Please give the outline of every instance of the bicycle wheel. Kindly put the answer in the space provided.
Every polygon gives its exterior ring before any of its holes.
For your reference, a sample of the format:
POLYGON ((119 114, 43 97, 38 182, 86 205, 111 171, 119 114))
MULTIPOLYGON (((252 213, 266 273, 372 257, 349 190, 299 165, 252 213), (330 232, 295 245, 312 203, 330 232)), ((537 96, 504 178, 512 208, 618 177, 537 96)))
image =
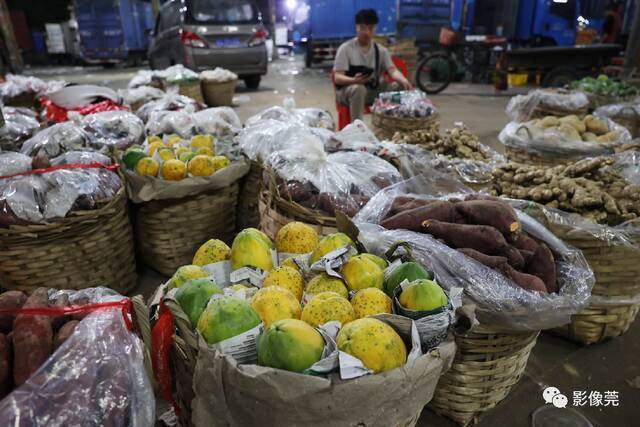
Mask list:
POLYGON ((449 85, 453 78, 454 70, 453 64, 448 54, 440 52, 429 55, 419 62, 416 72, 416 83, 419 88, 428 94, 436 94, 442 91, 449 85))

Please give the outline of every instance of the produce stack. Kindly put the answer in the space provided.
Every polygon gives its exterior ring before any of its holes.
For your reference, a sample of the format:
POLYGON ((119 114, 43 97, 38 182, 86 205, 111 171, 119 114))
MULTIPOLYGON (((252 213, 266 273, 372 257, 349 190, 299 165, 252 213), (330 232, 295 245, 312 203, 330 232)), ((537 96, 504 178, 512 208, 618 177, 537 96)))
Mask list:
MULTIPOLYGON (((212 419, 245 425, 323 425, 329 415, 334 425, 352 425, 355 421, 385 425, 415 425, 424 405, 431 399, 437 379, 448 367, 454 352, 453 342, 446 339, 454 318, 454 306, 460 306, 455 296, 445 294, 431 274, 415 263, 398 259, 390 266, 385 259, 357 250, 360 245, 345 234, 337 232, 321 239, 310 226, 294 221, 279 230, 274 243, 257 229, 245 229, 237 235, 231 247, 217 240, 210 240, 196 252, 192 265, 181 267, 153 299, 160 302, 159 317, 153 329, 153 337, 172 336, 174 322, 178 331, 171 345, 176 376, 177 397, 182 425, 205 425, 212 419), (393 401, 381 390, 396 389, 393 401)), ((157 380, 164 398, 172 400, 171 377, 162 375, 157 380)), ((164 366, 160 372, 170 372, 166 348, 154 355, 156 366, 164 366)))
POLYGON ((213 70, 207 70, 200 73, 201 86, 205 102, 209 107, 227 106, 231 106, 238 77, 234 72, 218 67, 213 70))
POLYGON ((565 167, 544 168, 514 164, 506 164, 495 171, 494 194, 536 202, 541 205, 529 204, 523 206, 561 239, 582 250, 595 274, 596 282, 592 292, 591 305, 572 317, 571 323, 556 331, 582 344, 593 344, 623 334, 633 322, 640 306, 640 236, 636 224, 640 209, 640 188, 626 180, 615 170, 621 165, 613 165, 613 158, 596 158, 581 161, 565 167))
POLYGON ((588 304, 593 276, 580 252, 561 243, 544 227, 522 212, 516 211, 504 201, 481 194, 450 193, 453 186, 448 177, 418 177, 380 192, 363 208, 355 219, 358 223, 381 224, 361 226, 364 244, 376 253, 384 252, 399 241, 409 242, 412 254, 417 262, 434 272, 444 289, 463 288, 463 301, 475 304, 479 325, 468 332, 454 334, 458 350, 451 369, 441 378, 430 406, 435 411, 465 425, 506 398, 523 373, 529 356, 540 330, 567 324, 572 316, 588 304))
POLYGON ((418 90, 411 91, 391 92, 384 92, 379 95, 372 108, 372 122, 374 132, 379 139, 391 139, 396 132, 401 131, 408 131, 420 129, 430 129, 437 132, 439 128, 438 114, 435 107, 432 102, 428 99, 424 93, 418 90))
POLYGON ((201 88, 199 76, 198 74, 180 64, 178 64, 156 73, 161 82, 161 88, 165 91, 169 91, 170 89, 176 86, 179 94, 193 99, 199 103, 204 104, 204 99, 201 88))
POLYGON ((636 87, 624 82, 617 82, 605 75, 600 75, 596 78, 588 77, 572 82, 570 86, 572 90, 583 91, 589 99, 589 107, 592 110, 605 105, 629 101, 640 94, 640 90, 636 87))

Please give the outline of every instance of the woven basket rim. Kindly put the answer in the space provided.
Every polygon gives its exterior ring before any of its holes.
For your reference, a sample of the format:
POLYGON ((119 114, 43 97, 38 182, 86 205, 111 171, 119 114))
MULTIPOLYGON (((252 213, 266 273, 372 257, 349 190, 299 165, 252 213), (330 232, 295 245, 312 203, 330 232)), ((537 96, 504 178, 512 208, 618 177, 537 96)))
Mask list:
POLYGON ((372 116, 378 120, 387 121, 394 121, 398 123, 408 124, 421 123, 428 123, 439 119, 439 113, 435 112, 429 116, 425 117, 396 117, 374 112, 372 112, 372 116))

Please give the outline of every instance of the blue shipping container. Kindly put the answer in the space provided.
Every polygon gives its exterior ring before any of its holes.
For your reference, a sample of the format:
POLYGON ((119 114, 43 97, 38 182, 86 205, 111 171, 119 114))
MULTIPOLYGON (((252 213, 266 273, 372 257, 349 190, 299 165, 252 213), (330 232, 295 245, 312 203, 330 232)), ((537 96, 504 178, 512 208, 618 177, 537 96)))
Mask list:
POLYGON ((356 13, 361 9, 372 8, 376 10, 379 16, 379 22, 377 33, 387 35, 396 34, 397 0, 378 0, 374 1, 356 0, 314 0, 309 2, 310 9, 309 14, 310 23, 309 33, 311 40, 315 41, 341 39, 355 37, 355 26, 354 21, 356 13))
POLYGON ((149 42, 149 32, 153 24, 153 16, 150 2, 138 0, 75 0, 75 9, 79 30, 81 51, 83 58, 89 62, 108 62, 125 60, 132 54, 140 54, 146 52, 149 42))
POLYGON ((440 28, 444 26, 451 26, 451 0, 399 0, 399 9, 397 27, 397 33, 399 38, 415 38, 419 45, 432 43, 438 39, 440 28))

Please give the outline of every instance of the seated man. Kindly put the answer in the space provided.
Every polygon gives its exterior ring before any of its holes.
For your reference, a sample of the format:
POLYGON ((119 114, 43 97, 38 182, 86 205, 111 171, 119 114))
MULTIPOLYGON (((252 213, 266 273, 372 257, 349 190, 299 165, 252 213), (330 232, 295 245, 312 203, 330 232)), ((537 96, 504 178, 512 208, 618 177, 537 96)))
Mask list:
POLYGON ((371 105, 380 92, 398 89, 398 84, 407 90, 411 88, 411 84, 395 66, 387 49, 372 41, 378 22, 378 17, 376 11, 372 9, 365 9, 358 12, 355 18, 357 36, 341 45, 337 51, 334 66, 337 102, 349 106, 352 120, 362 119, 365 105, 371 105), (382 77, 386 71, 396 83, 390 85, 386 83, 382 77))

